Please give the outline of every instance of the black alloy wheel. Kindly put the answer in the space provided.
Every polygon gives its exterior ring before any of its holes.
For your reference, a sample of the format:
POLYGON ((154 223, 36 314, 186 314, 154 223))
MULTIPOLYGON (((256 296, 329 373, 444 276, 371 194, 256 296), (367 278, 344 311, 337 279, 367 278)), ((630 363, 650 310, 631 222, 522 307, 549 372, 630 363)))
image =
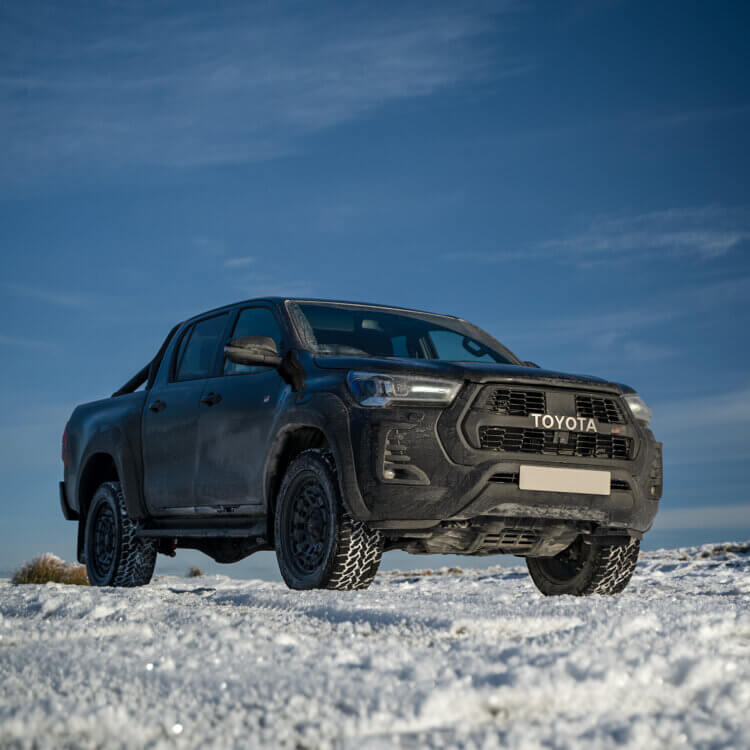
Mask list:
POLYGON ((319 450, 306 450, 293 459, 287 469, 277 496, 274 514, 274 538, 277 558, 282 576, 291 589, 324 588, 346 590, 367 588, 374 578, 380 563, 384 545, 384 535, 349 515, 342 502, 335 464, 332 456, 319 450))
POLYGON ((84 520, 85 525, 84 552, 89 582, 94 586, 107 586, 128 587, 144 585, 150 581, 155 567, 157 548, 155 540, 138 537, 138 526, 130 519, 122 488, 119 482, 110 481, 100 485, 93 497, 84 520))
POLYGON ((626 588, 636 568, 639 553, 640 539, 624 537, 622 544, 602 544, 580 537, 568 547, 553 557, 535 558, 526 557, 528 570, 535 585, 544 595, 565 595, 585 596, 593 594, 608 595, 618 594, 626 588))
POLYGON ((547 578, 557 584, 564 584, 579 575, 585 563, 590 546, 585 550, 583 541, 581 536, 568 547, 553 557, 540 559, 547 578))
POLYGON ((333 529, 324 489, 316 477, 302 475, 292 491, 291 504, 291 513, 287 516, 289 522, 284 530, 289 536, 291 544, 291 558, 299 573, 303 575, 310 574, 319 568, 324 561, 330 546, 333 529))
POLYGON ((93 529, 93 553, 91 562, 98 579, 106 579, 110 577, 116 559, 117 525, 114 511, 110 504, 100 503, 95 509, 92 521, 93 529))

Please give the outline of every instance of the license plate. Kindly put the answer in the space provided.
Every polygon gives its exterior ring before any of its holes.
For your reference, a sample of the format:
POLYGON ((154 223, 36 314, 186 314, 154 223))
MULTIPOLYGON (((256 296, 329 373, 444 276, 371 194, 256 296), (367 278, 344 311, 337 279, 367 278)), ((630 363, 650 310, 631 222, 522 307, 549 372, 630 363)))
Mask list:
POLYGON ((601 495, 610 495, 611 472, 605 471, 588 470, 576 469, 532 466, 520 465, 519 488, 523 490, 601 495))

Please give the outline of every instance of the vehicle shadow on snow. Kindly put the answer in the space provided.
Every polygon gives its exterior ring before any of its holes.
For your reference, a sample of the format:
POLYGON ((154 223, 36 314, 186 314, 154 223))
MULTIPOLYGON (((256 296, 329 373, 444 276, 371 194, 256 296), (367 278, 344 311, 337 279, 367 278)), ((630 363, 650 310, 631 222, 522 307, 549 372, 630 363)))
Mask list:
MULTIPOLYGON (((264 597, 253 594, 215 593, 206 596, 207 600, 219 607, 235 606, 266 610, 273 609, 331 624, 335 626, 344 624, 359 625, 368 625, 374 629, 381 629, 397 627, 409 629, 449 629, 453 620, 437 617, 422 616, 403 612, 384 611, 374 608, 349 609, 331 604, 310 603, 308 606, 302 599, 293 599, 295 592, 289 592, 290 601, 284 602, 278 600, 270 601, 264 597)), ((342 592, 327 592, 332 598, 342 596, 342 592)), ((193 593, 194 590, 184 589, 178 593, 193 593)))
POLYGON ((170 587, 166 590, 176 594, 183 594, 188 593, 190 594, 201 595, 214 593, 217 589, 216 588, 202 587, 195 588, 189 589, 179 589, 170 587))

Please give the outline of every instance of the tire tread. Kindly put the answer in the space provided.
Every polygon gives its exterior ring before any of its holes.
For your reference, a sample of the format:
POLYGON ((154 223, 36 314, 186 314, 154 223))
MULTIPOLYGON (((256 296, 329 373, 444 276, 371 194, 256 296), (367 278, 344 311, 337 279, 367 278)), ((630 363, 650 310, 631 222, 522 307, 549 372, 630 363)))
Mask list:
MULTIPOLYGON (((308 449, 300 453, 290 465, 279 491, 279 497, 281 502, 296 468, 312 461, 319 468, 323 469, 335 496, 336 512, 338 516, 337 529, 331 558, 316 587, 335 590, 353 590, 366 589, 372 582, 378 570, 384 548, 385 538, 381 531, 370 529, 365 523, 354 518, 347 511, 342 501, 334 456, 330 452, 318 449, 308 449)), ((280 553, 280 546, 277 538, 277 557, 280 553)), ((288 585, 293 586, 293 582, 285 577, 288 585)), ((280 533, 280 529, 276 525, 276 533, 280 533)))
POLYGON ((120 482, 109 481, 102 484, 99 489, 106 488, 113 495, 119 514, 121 537, 116 569, 109 585, 116 587, 134 587, 148 584, 152 578, 156 562, 157 552, 157 544, 155 540, 141 538, 137 536, 138 525, 129 517, 123 491, 120 482))

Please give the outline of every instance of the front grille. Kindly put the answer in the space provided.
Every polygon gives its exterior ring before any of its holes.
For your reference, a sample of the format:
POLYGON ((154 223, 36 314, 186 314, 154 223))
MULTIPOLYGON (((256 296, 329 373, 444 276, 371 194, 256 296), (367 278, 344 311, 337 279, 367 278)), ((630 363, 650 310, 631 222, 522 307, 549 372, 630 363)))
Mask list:
POLYGON ((483 425, 479 429, 480 448, 487 450, 492 450, 500 452, 515 452, 615 459, 630 459, 632 452, 632 439, 621 436, 574 432, 560 433, 550 430, 483 425), (556 441, 555 435, 567 435, 567 442, 556 441))
POLYGON ((611 491, 630 491, 630 485, 627 481, 612 478, 611 481, 611 491))
POLYGON ((495 388, 488 400, 486 408, 497 413, 512 416, 528 416, 533 413, 543 414, 546 410, 546 401, 544 392, 501 388, 495 388))
POLYGON ((588 394, 577 394, 575 398, 577 417, 594 418, 602 423, 607 423, 624 424, 625 422, 621 409, 616 400, 612 398, 595 396, 588 394))

